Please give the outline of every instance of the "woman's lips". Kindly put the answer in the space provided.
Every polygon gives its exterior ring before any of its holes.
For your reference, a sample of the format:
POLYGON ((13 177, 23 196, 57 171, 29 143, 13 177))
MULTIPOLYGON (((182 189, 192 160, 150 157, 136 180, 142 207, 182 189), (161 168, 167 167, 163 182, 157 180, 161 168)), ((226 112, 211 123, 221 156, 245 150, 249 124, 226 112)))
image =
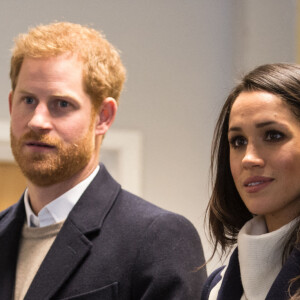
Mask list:
POLYGON ((260 191, 269 185, 274 179, 269 177, 257 176, 253 177, 249 177, 244 183, 244 186, 245 190, 249 193, 255 193, 260 191))

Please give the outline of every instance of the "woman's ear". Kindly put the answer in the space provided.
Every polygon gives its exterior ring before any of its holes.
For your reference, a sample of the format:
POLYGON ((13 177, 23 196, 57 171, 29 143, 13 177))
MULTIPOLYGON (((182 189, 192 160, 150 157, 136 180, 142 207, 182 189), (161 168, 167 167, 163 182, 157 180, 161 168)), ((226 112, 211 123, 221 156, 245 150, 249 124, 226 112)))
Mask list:
POLYGON ((117 104, 115 99, 110 97, 104 99, 100 107, 96 116, 96 126, 95 131, 96 135, 104 135, 112 124, 115 118, 117 110, 117 104))

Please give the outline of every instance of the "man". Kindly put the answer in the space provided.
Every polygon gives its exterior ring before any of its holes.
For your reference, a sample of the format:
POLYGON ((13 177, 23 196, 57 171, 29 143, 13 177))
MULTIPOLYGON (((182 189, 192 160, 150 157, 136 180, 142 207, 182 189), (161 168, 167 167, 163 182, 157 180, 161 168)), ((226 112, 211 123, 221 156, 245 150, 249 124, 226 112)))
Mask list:
POLYGON ((98 160, 101 143, 115 116, 119 97, 125 77, 125 71, 117 51, 95 30, 72 23, 55 23, 45 26, 39 26, 18 37, 13 50, 10 73, 12 85, 12 90, 9 96, 9 105, 11 117, 11 147, 16 160, 27 179, 28 187, 18 203, 0 214, 0 299, 128 299, 200 299, 202 284, 206 277, 205 268, 199 268, 204 262, 200 240, 193 226, 184 218, 159 208, 123 190, 98 160))

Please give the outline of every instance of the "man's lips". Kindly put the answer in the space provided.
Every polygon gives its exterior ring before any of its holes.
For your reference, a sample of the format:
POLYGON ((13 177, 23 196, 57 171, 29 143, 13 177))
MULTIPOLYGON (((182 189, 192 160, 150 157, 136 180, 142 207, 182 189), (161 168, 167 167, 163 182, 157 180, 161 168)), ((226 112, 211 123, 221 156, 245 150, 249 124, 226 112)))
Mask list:
POLYGON ((37 141, 28 141, 30 142, 26 142, 25 145, 30 147, 45 148, 55 148, 55 146, 50 144, 45 143, 37 141))
POLYGON ((246 179, 243 184, 246 189, 246 191, 252 193, 257 192, 261 190, 270 184, 274 179, 275 178, 260 176, 254 176, 246 179))

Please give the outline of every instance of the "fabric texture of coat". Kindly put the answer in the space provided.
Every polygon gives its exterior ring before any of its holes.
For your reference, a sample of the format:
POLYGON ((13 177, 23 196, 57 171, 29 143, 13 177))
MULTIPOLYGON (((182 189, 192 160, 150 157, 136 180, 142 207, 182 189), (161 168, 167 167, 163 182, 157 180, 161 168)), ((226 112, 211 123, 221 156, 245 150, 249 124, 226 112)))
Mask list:
MULTIPOLYGON (((24 299, 29 300, 65 299, 88 300, 99 299, 103 300, 120 299, 166 300, 171 299, 193 300, 200 299, 202 286, 206 278, 205 268, 198 269, 204 262, 204 258, 200 239, 197 232, 191 223, 181 216, 161 209, 122 189, 118 183, 110 176, 102 164, 100 170, 72 210, 34 278, 24 299)), ((1 213, 0 220, 0 300, 13 299, 18 251, 21 232, 25 221, 24 201, 22 196, 19 202, 1 213)))

